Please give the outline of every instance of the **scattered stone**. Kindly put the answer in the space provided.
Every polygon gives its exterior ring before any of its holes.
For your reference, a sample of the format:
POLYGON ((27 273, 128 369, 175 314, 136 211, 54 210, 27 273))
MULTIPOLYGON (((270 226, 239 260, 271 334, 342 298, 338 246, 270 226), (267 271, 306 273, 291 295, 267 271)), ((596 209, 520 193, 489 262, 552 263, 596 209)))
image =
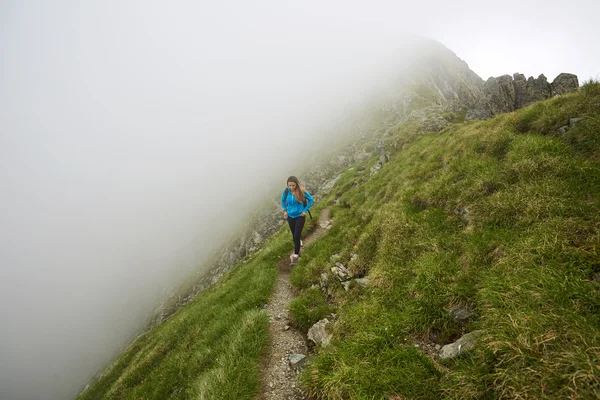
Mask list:
POLYGON ((566 134, 569 128, 570 127, 566 125, 561 127, 557 130, 557 134, 558 133, 563 135, 566 134))
POLYGON ((319 321, 310 328, 308 332, 308 339, 318 345, 325 347, 329 344, 332 336, 331 332, 332 324, 327 318, 319 321))
POLYGON ((383 165, 379 160, 375 165, 370 168, 370 176, 372 176, 378 172, 381 168, 383 165))
POLYGON ((382 165, 386 163, 389 159, 389 155, 386 151, 385 148, 385 144, 383 140, 379 139, 376 143, 376 149, 379 155, 379 161, 382 165))
POLYGON ((582 118, 571 118, 569 121, 569 127, 571 127, 575 126, 578 122, 582 120, 582 118))
POLYGON ((449 359, 454 358, 458 356, 462 353, 473 349, 478 339, 484 331, 478 330, 466 334, 453 343, 443 346, 440 353, 440 359, 449 359))
POLYGON ((367 287, 369 284, 369 282, 368 278, 364 277, 365 278, 357 278, 355 281, 356 283, 362 287, 367 287))
POLYGON ((337 261, 335 266, 331 268, 331 272, 342 282, 352 278, 353 275, 351 273, 342 263, 338 262, 337 261))
POLYGON ((326 273, 322 273, 320 278, 321 278, 319 283, 319 287, 322 289, 326 288, 327 286, 328 281, 328 277, 326 273))
POLYGON ((288 356, 288 361, 290 366, 294 371, 298 371, 303 366, 307 359, 305 355, 301 354, 292 354, 288 356))
POLYGON ((289 325, 285 325, 283 329, 283 331, 286 331, 290 329, 290 326, 289 325))
POLYGON ((345 291, 348 291, 349 290, 351 281, 345 281, 340 283, 342 284, 342 285, 345 291))
POLYGON ((455 321, 459 322, 463 322, 465 321, 473 315, 472 311, 465 307, 455 307, 449 311, 450 315, 453 317, 455 321))
POLYGON ((435 349, 439 351, 442 347, 441 345, 437 344, 435 345, 435 349))

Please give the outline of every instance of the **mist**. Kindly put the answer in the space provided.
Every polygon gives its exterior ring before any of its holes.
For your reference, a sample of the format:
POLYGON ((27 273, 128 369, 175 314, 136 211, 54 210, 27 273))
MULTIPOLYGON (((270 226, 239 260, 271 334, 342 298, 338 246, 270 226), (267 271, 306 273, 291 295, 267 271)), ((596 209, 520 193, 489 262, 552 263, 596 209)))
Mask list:
MULTIPOLYGON (((393 78, 407 46, 408 31, 442 40, 463 57, 453 45, 461 31, 465 42, 471 33, 459 26, 452 30, 442 23, 451 16, 441 13, 423 19, 424 5, 394 5, 390 2, 373 2, 362 7, 352 2, 333 2, 325 6, 318 2, 226 2, 208 5, 197 2, 117 1, 95 2, 5 2, 0 3, 0 365, 0 399, 59 399, 73 397, 101 367, 128 343, 151 314, 182 279, 201 272, 202 263, 262 201, 284 188, 286 178, 303 165, 302 155, 318 150, 319 137, 393 78)), ((570 71, 567 64, 555 63, 550 68, 577 73, 583 63, 580 59, 570 71)), ((474 60, 487 73, 483 58, 474 60)), ((426 7, 448 7, 434 2, 426 7)))

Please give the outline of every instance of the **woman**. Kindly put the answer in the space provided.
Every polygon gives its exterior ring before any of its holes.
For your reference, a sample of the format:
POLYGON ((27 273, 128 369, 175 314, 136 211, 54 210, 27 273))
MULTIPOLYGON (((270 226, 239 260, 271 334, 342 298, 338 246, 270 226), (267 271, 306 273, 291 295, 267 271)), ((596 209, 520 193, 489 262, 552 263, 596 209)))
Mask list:
POLYGON ((295 265, 298 259, 300 253, 301 239, 301 235, 305 222, 305 216, 313 203, 313 199, 309 193, 305 192, 298 179, 294 176, 290 176, 287 180, 287 188, 282 192, 281 203, 284 210, 284 219, 287 219, 291 231, 293 236, 294 248, 294 253, 291 257, 291 266, 295 265))

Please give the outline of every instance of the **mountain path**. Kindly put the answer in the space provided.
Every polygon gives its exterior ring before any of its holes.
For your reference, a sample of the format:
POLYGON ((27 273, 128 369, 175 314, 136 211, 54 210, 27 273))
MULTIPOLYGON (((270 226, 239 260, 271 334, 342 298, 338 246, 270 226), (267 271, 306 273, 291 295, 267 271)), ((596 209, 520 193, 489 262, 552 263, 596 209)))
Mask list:
MULTIPOLYGON (((263 374, 261 386, 262 392, 259 398, 265 400, 302 400, 307 398, 303 392, 296 378, 296 372, 292 370, 288 360, 290 354, 302 354, 307 355, 306 339, 304 334, 292 326, 289 320, 289 305, 295 294, 289 280, 291 270, 289 257, 283 257, 278 264, 278 275, 275 289, 266 308, 270 320, 269 329, 269 341, 263 363, 263 374)), ((320 212, 317 228, 304 239, 304 246, 323 235, 331 224, 329 209, 325 209, 320 212)), ((303 264, 300 258, 298 265, 303 264)))

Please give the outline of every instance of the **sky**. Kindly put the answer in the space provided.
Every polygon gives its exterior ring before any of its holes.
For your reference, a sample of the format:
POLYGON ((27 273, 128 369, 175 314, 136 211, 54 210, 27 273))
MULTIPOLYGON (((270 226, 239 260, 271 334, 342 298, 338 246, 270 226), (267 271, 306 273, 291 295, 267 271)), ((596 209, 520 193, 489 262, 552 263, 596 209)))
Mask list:
POLYGON ((445 44, 483 78, 519 72, 536 77, 543 72, 550 82, 562 71, 578 74, 580 81, 600 75, 600 25, 593 20, 600 14, 600 2, 579 0, 568 2, 486 1, 290 1, 276 0, 204 2, 194 1, 0 1, 0 399, 61 399, 73 397, 97 370, 131 339, 157 306, 182 278, 198 273, 202 260, 230 234, 265 196, 275 196, 302 161, 300 154, 350 106, 359 104, 373 86, 382 85, 393 70, 398 44, 407 33, 425 36, 445 44))

